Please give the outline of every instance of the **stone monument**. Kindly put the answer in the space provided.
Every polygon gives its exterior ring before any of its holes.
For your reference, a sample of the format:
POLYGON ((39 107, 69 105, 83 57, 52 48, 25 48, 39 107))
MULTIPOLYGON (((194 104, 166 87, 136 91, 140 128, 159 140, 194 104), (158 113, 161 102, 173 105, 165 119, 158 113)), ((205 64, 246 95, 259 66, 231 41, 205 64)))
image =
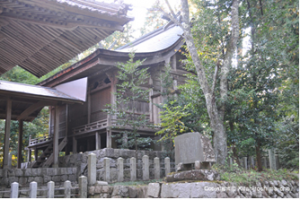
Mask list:
POLYGON ((214 150, 209 139, 203 135, 197 132, 190 132, 192 133, 187 133, 176 137, 175 140, 175 163, 178 167, 178 171, 186 169, 192 169, 191 166, 195 164, 196 161, 200 162, 200 167, 197 163, 195 168, 204 169, 209 169, 210 167, 210 163, 214 163, 215 161, 215 157, 214 150))
POLYGON ((200 180, 207 181, 220 180, 220 175, 215 171, 210 169, 211 163, 215 163, 215 157, 214 150, 209 139, 203 135, 197 132, 193 132, 189 133, 186 133, 176 137, 175 140, 175 164, 177 164, 176 173, 171 173, 166 176, 165 181, 170 182, 188 180, 195 181, 200 180))

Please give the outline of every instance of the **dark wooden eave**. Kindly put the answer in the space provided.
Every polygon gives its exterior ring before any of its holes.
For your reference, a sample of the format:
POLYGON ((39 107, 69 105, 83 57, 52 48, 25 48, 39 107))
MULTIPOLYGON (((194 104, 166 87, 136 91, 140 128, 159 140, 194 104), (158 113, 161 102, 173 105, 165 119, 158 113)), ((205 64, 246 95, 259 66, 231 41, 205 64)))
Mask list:
MULTIPOLYGON (((128 61, 129 57, 128 52, 116 51, 109 50, 105 49, 97 49, 97 50, 85 58, 81 60, 67 68, 59 72, 38 84, 39 85, 50 87, 54 87, 59 84, 84 77, 90 77, 88 76, 104 73, 109 70, 115 67, 118 62, 124 62, 128 61)), ((170 46, 159 51, 142 53, 144 52, 135 52, 135 60, 141 60, 146 59, 143 64, 143 66, 149 66, 157 64, 165 61, 167 57, 170 57, 176 53, 180 49, 184 42, 181 37, 170 46)))
POLYGON ((122 32, 124 24, 133 19, 127 16, 128 5, 122 4, 97 2, 88 0, 84 1, 72 0, 9 0, 2 0, 0 3, 0 74, 4 73, 13 67, 18 65, 36 76, 40 77, 56 68, 74 57, 79 53, 94 45, 108 36, 117 30, 122 32))

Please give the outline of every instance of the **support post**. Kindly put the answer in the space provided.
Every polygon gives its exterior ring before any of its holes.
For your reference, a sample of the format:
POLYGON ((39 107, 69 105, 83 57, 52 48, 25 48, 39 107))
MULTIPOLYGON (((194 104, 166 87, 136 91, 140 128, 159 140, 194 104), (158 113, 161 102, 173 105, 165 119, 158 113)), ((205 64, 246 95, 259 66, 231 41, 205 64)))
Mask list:
POLYGON ((195 163, 195 170, 199 170, 201 166, 201 164, 199 160, 196 160, 195 163))
POLYGON ((111 116, 109 113, 107 116, 107 126, 108 126, 107 130, 106 134, 107 132, 106 143, 106 148, 112 148, 112 144, 111 131, 111 124, 112 126, 111 121, 111 116))
POLYGON ((171 169, 170 163, 170 159, 171 158, 167 157, 164 159, 165 165, 165 176, 166 176, 171 172, 170 168, 171 169))
POLYGON ((77 140, 74 136, 73 139, 73 147, 72 152, 73 154, 77 153, 77 140))
POLYGON ((27 162, 31 162, 31 151, 28 147, 27 154, 27 162))
POLYGON ((105 178, 104 176, 106 182, 110 182, 111 181, 110 172, 110 159, 106 157, 104 159, 104 174, 105 178))
POLYGON ((47 198, 54 198, 55 184, 53 181, 49 181, 47 184, 47 198))
POLYGON ((142 172, 143 170, 143 180, 149 180, 149 157, 146 155, 145 154, 142 158, 143 167, 142 172))
POLYGON ((96 154, 92 153, 88 155, 88 184, 90 185, 94 185, 96 182, 96 154))
POLYGON ((29 198, 37 198, 37 182, 34 181, 30 183, 29 194, 29 198))
POLYGON ((10 198, 18 198, 19 188, 19 184, 17 182, 13 182, 11 185, 11 189, 10 198))
POLYGON ((21 168, 22 158, 22 149, 23 133, 23 120, 19 120, 19 130, 18 145, 18 149, 17 160, 18 158, 17 162, 18 168, 21 168))
POLYGON ((124 159, 120 157, 117 159, 117 172, 118 176, 117 178, 118 182, 123 182, 124 180, 124 163, 123 165, 124 159))
POLYGON ((38 149, 35 148, 34 153, 35 161, 37 161, 38 157, 38 149))
POLYGON ((136 181, 136 158, 134 157, 133 156, 130 160, 130 180, 132 181, 136 181))
POLYGON ((71 182, 67 180, 67 181, 64 182, 64 198, 71 198, 71 182))
POLYGON ((80 176, 79 179, 79 198, 87 198, 87 177, 83 176, 80 176))
POLYGON ((59 143, 58 145, 59 141, 58 142, 59 138, 59 106, 55 106, 55 111, 54 128, 53 145, 53 167, 56 168, 58 167, 58 163, 59 149, 58 150, 59 143))
POLYGON ((155 157, 154 160, 154 178, 156 179, 160 179, 160 161, 158 157, 155 157))
POLYGON ((8 169, 8 165, 9 147, 10 130, 11 118, 11 112, 12 102, 10 98, 8 96, 7 100, 6 111, 5 132, 4 141, 3 161, 3 167, 4 169, 8 169))
POLYGON ((96 146, 95 144, 96 150, 102 149, 101 148, 101 136, 97 131, 95 134, 95 140, 96 146))

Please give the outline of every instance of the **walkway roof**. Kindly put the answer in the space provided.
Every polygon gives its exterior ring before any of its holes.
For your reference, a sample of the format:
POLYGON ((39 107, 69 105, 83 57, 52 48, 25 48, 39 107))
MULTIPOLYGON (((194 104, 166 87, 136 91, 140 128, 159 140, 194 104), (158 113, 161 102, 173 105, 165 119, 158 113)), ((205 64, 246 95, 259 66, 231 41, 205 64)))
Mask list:
MULTIPOLYGON (((0 119, 6 119, 6 110, 7 100, 9 97, 12 101, 12 120, 17 120, 32 121, 38 114, 41 109, 45 106, 53 105, 57 105, 65 103, 83 103, 85 100, 77 98, 66 93, 59 89, 40 86, 35 85, 31 85, 13 82, 6 81, 0 80, 0 119)), ((87 79, 81 80, 82 90, 86 91, 87 79)), ((80 90, 77 86, 76 91, 80 90)))

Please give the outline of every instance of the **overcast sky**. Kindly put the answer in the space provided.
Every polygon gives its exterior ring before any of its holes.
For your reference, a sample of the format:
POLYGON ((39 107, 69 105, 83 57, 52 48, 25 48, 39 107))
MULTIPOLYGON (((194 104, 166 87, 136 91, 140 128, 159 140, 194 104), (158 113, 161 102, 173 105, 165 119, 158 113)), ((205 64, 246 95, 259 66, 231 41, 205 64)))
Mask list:
MULTIPOLYGON (((136 19, 133 22, 133 28, 135 29, 139 29, 144 23, 146 17, 147 9, 148 8, 149 8, 157 1, 155 0, 124 0, 124 3, 133 5, 132 6, 132 12, 131 10, 128 14, 136 19)), ((171 6, 176 5, 181 1, 178 0, 169 0, 171 6)), ((164 0, 160 0, 162 4, 163 2, 164 4, 164 0)))

